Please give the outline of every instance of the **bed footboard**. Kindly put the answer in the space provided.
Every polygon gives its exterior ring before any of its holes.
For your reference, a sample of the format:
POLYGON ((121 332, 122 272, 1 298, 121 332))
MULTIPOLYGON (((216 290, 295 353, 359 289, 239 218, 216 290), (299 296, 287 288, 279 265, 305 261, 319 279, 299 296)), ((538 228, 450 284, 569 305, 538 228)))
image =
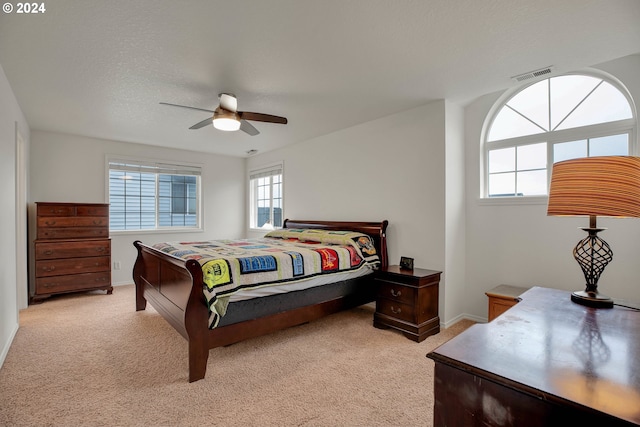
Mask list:
POLYGON ((147 302, 151 303, 155 310, 189 342, 189 362, 190 382, 204 378, 208 356, 208 349, 206 335, 208 331, 208 311, 204 295, 202 291, 202 271, 198 262, 193 260, 185 261, 177 259, 143 244, 139 241, 135 241, 134 246, 139 250, 133 272, 133 278, 136 288, 136 311, 145 310, 147 302))

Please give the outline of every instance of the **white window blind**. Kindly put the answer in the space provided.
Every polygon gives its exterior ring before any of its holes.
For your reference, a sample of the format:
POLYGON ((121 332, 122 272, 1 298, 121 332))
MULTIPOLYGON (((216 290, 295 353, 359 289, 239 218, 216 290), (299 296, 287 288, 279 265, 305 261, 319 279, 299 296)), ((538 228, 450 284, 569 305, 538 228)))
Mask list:
POLYGON ((200 182, 201 168, 196 166, 153 162, 125 160, 109 160, 109 183, 110 227, 111 231, 164 229, 171 228, 196 228, 200 226, 200 182))

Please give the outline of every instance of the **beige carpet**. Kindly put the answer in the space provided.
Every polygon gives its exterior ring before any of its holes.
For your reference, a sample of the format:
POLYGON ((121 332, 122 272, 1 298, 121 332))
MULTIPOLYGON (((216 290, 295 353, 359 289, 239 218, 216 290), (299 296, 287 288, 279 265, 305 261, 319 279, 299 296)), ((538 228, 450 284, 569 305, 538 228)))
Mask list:
POLYGON ((54 297, 39 305, 32 306, 20 312, 20 327, 0 373, 0 425, 7 426, 335 426, 432 426, 433 362, 425 357, 426 353, 470 326, 473 322, 463 321, 418 344, 391 330, 377 330, 372 325, 373 309, 365 306, 280 332, 227 347, 211 350, 206 379, 188 384, 187 342, 149 306, 145 312, 135 312, 134 286, 120 286, 109 296, 101 292, 54 297))

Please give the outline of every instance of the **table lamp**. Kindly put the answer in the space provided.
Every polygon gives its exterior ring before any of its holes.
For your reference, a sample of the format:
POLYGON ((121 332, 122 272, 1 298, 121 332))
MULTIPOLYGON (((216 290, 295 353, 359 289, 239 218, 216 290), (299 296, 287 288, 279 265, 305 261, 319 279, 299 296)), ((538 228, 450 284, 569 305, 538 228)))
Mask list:
POLYGON ((605 156, 574 159, 554 163, 552 171, 547 214, 551 216, 588 216, 590 220, 588 228, 581 228, 589 234, 577 244, 572 253, 583 271, 586 281, 586 290, 573 292, 571 296, 572 301, 587 306, 603 308, 610 308, 614 305, 612 299, 598 292, 597 283, 606 265, 612 260, 613 252, 607 243, 596 234, 606 229, 596 227, 596 216, 619 217, 640 217, 640 157, 630 156, 605 156))

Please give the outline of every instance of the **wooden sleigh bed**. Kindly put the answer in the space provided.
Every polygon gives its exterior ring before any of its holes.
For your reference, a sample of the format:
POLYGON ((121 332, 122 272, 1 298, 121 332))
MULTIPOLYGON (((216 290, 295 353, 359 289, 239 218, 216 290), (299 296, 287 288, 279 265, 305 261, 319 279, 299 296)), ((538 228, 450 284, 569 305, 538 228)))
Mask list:
MULTIPOLYGON (((355 307, 373 301, 376 295, 376 289, 370 275, 297 291, 230 303, 226 315, 215 328, 209 329, 209 311, 203 291, 203 272, 199 261, 177 258, 136 240, 138 254, 132 275, 136 286, 136 311, 145 310, 147 301, 188 341, 189 367, 189 383, 204 378, 210 349, 235 343, 244 340, 305 323, 339 311, 355 307)), ((387 221, 374 222, 306 221, 286 219, 282 228, 288 229, 347 230, 366 234, 372 238, 382 267, 388 266, 386 235, 387 221)))

